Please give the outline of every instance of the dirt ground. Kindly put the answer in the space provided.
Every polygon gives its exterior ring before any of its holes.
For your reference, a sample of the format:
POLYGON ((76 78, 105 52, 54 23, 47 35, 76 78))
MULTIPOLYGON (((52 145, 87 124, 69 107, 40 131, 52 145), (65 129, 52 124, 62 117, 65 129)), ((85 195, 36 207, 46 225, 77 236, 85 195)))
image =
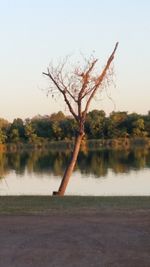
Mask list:
POLYGON ((111 210, 106 210, 78 211, 74 213, 62 213, 54 212, 50 215, 0 215, 0 267, 51 267, 55 266, 76 267, 104 266, 125 267, 150 267, 150 210, 124 210, 111 210))

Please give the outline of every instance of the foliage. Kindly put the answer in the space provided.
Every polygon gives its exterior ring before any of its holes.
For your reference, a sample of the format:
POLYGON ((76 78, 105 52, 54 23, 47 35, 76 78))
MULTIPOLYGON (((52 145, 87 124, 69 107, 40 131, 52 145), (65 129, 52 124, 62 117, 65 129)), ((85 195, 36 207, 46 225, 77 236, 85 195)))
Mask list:
MULTIPOLYGON (((77 127, 77 123, 74 118, 69 116, 65 116, 62 112, 57 112, 59 113, 54 113, 49 116, 41 116, 39 115, 30 119, 23 120, 18 118, 11 123, 10 123, 3 119, 0 119, 0 144, 9 143, 33 143, 39 144, 45 142, 59 141, 62 140, 67 141, 72 140, 76 137, 77 127)), ((85 123, 85 132, 87 140, 94 139, 106 139, 129 138, 127 137, 136 138, 141 138, 150 137, 150 114, 142 115, 135 113, 128 114, 127 112, 112 112, 108 117, 103 110, 93 110, 88 113, 85 123)))
POLYGON ((7 138, 6 134, 5 134, 1 128, 0 129, 0 144, 6 143, 5 142, 7 138))

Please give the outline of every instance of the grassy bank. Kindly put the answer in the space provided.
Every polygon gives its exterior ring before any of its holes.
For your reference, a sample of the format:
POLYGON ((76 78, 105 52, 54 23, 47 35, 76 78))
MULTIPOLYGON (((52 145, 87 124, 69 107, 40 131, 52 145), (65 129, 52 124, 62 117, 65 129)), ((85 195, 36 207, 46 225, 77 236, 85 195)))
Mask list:
POLYGON ((150 197, 100 197, 84 196, 86 197, 76 196, 55 197, 47 196, 0 196, 0 215, 5 214, 49 214, 52 212, 72 212, 90 210, 94 210, 98 211, 104 209, 132 209, 130 210, 139 209, 150 209, 150 197))

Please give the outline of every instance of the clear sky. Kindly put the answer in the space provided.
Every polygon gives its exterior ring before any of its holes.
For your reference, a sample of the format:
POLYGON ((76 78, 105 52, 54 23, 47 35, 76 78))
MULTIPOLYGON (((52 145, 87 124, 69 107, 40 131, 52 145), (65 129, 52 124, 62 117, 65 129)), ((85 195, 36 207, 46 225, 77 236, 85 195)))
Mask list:
MULTIPOLYGON (((110 87, 109 91, 116 104, 116 110, 143 113, 143 114, 150 110, 150 4, 150 0, 128 0, 124 1, 118 0, 57 0, 53 1, 49 0, 0 0, 0 89, 0 116, 11 121, 17 117, 25 118, 40 114, 50 114, 59 110, 65 111, 63 103, 60 100, 55 102, 42 91, 48 85, 42 75, 42 71, 45 71, 51 60, 59 59, 64 57, 68 54, 82 51, 87 57, 94 49, 96 56, 104 66, 105 61, 115 45, 116 41, 119 41, 119 48, 116 55, 115 62, 115 70, 116 76, 115 80, 117 87, 110 87)), ((104 97, 104 100, 93 103, 92 108, 103 109, 108 113, 114 109, 113 104, 104 97)))

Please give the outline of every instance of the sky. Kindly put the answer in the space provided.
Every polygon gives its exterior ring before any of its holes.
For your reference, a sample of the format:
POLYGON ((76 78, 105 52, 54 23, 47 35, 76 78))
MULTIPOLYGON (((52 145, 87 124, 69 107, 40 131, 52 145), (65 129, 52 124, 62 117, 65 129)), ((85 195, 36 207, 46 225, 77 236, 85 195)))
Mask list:
POLYGON ((11 121, 15 118, 21 118, 23 119, 37 115, 47 115, 61 110, 65 113, 65 107, 62 99, 53 100, 51 97, 47 97, 45 90, 48 86, 48 82, 41 73, 47 69, 52 60, 58 61, 71 53, 76 54, 81 52, 88 57, 93 52, 103 67, 107 59, 113 49, 116 42, 120 43, 114 60, 115 76, 114 78, 116 86, 111 85, 108 90, 113 100, 113 103, 105 95, 102 101, 97 100, 92 103, 91 109, 104 109, 107 114, 113 111, 123 111, 134 112, 145 114, 150 110, 150 18, 150 0, 128 0, 124 1, 116 0, 57 0, 53 1, 49 0, 4 0, 0 0, 0 91, 0 117, 11 121))

